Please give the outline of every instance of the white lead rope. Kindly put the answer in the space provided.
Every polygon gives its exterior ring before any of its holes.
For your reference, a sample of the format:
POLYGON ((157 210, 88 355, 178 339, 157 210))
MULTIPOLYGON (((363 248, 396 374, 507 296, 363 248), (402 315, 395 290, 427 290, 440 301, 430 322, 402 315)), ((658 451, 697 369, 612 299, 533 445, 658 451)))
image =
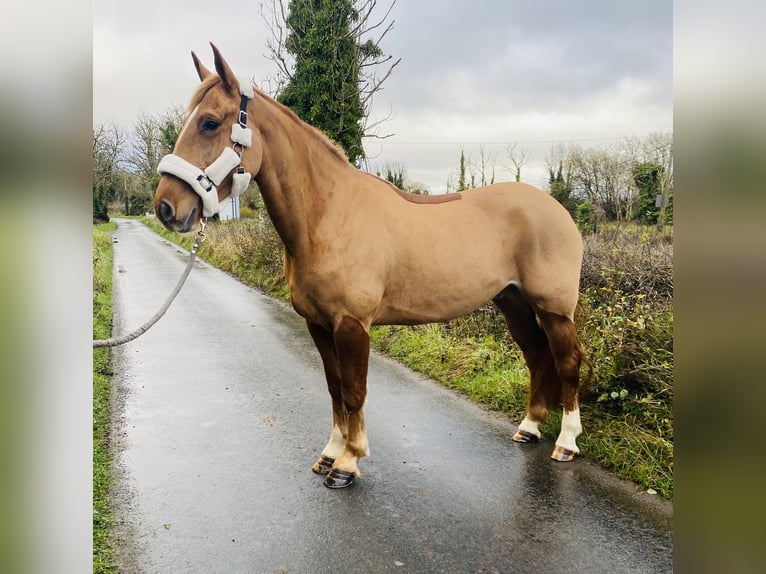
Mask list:
POLYGON ((128 334, 118 337, 102 340, 93 340, 93 348, 110 347, 118 346, 134 340, 143 334, 150 328, 164 315, 182 287, 190 273, 196 258, 197 251, 201 244, 205 240, 204 227, 204 222, 203 226, 198 233, 196 237, 185 269, 177 284, 157 313, 141 326, 128 334))
POLYGON ((252 145, 252 130, 247 127, 246 102, 254 97, 253 86, 247 81, 240 81, 240 93, 242 97, 238 122, 232 125, 231 134, 232 146, 224 149, 215 161, 203 170, 174 154, 168 154, 162 158, 157 168, 159 175, 169 173, 186 182, 202 198, 203 208, 201 223, 202 226, 195 239, 186 268, 176 286, 158 312, 139 328, 121 337, 93 341, 93 348, 117 346, 131 341, 142 335, 163 316, 177 295, 191 271, 199 246, 205 240, 204 227, 206 218, 220 212, 231 199, 239 196, 247 189, 252 178, 251 174, 245 172, 241 165, 241 154, 236 150, 236 146, 240 146, 242 150, 252 145), (217 187, 229 173, 234 171, 230 195, 219 202, 217 187))

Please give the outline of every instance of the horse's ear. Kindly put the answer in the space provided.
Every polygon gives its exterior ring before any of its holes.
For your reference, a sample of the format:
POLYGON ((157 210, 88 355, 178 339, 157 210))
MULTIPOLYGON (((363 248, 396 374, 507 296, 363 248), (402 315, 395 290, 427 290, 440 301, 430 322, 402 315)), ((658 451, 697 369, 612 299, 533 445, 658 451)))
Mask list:
POLYGON ((231 93, 239 96, 239 83, 235 75, 230 68, 215 45, 211 43, 214 54, 214 61, 216 70, 222 81, 224 88, 231 93))
POLYGON ((211 73, 201 62, 195 53, 192 51, 191 53, 196 70, 201 81, 203 81, 212 75, 212 71, 211 73))

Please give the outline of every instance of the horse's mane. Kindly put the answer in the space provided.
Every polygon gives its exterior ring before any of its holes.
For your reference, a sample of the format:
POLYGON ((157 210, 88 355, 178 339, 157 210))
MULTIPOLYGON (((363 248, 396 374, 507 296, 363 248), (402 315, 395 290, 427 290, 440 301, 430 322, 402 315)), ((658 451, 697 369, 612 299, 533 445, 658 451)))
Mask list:
MULTIPOLYGON (((344 150, 321 131, 300 119, 295 112, 288 107, 275 100, 256 86, 253 86, 255 92, 267 102, 273 105, 282 112, 302 130, 325 147, 331 154, 348 166, 353 167, 344 150)), ((372 177, 388 186, 404 199, 413 203, 426 204, 441 203, 461 199, 461 194, 448 194, 431 196, 427 195, 411 194, 400 189, 391 182, 373 174, 359 170, 359 173, 372 177)))
POLYGON ((343 163, 351 165, 345 152, 338 144, 333 141, 325 134, 318 129, 303 121, 295 112, 285 105, 277 101, 256 86, 253 86, 254 92, 263 98, 267 103, 271 104, 286 115, 297 127, 319 142, 324 147, 334 156, 342 161, 343 163))
MULTIPOLYGON (((345 165, 352 167, 344 150, 318 129, 300 119, 298 115, 288 107, 275 100, 261 89, 254 85, 252 90, 268 104, 273 106, 285 116, 299 129, 306 133, 312 140, 316 141, 334 157, 345 165)), ((389 181, 368 172, 358 172, 374 178, 383 183, 396 192, 401 197, 409 202, 421 204, 430 204, 441 203, 461 199, 461 194, 449 194, 432 196, 428 195, 411 194, 400 189, 389 181)), ((222 81, 219 76, 211 76, 200 84, 191 99, 187 114, 197 106, 209 91, 222 81)))

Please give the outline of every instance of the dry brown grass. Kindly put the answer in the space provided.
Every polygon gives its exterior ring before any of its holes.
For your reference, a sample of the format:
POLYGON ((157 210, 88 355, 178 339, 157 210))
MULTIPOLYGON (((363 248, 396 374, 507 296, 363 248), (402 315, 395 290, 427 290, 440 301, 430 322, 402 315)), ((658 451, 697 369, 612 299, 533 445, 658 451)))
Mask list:
POLYGON ((617 290, 624 294, 633 295, 641 294, 649 302, 671 302, 673 294, 673 250, 672 235, 662 234, 651 228, 632 225, 612 225, 603 227, 599 233, 585 235, 584 240, 584 257, 581 278, 581 290, 607 288, 617 290))

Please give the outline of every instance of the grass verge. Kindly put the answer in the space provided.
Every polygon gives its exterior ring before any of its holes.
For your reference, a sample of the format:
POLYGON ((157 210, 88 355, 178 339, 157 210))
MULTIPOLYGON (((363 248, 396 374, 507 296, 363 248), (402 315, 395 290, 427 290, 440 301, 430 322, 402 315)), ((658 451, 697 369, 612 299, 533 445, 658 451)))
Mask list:
MULTIPOLYGON (((111 537, 111 529, 113 521, 110 505, 109 490, 112 480, 110 468, 111 459, 109 447, 111 376, 110 352, 108 348, 93 349, 93 573, 98 574, 116 573, 115 552, 111 537)), ((113 222, 93 227, 93 339, 108 339, 111 334, 112 311, 111 307, 113 258, 111 232, 117 227, 113 222)))

